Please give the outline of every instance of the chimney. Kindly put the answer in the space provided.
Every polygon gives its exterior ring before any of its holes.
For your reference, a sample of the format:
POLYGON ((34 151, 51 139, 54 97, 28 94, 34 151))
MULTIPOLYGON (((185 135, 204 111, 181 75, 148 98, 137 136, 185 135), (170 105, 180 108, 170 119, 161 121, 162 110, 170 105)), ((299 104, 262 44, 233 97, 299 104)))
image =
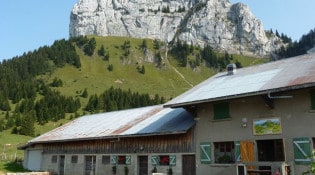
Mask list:
POLYGON ((236 73, 236 65, 234 64, 228 64, 227 67, 227 75, 232 75, 236 73))

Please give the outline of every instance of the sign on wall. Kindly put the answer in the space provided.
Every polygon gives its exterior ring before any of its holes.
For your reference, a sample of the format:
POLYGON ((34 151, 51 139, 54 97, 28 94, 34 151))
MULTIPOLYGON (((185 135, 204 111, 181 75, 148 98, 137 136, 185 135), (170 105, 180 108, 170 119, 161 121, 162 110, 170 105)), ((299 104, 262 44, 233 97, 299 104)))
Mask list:
POLYGON ((280 118, 266 118, 264 119, 255 119, 253 122, 253 131, 254 135, 259 135, 276 134, 281 134, 282 132, 282 130, 280 118))

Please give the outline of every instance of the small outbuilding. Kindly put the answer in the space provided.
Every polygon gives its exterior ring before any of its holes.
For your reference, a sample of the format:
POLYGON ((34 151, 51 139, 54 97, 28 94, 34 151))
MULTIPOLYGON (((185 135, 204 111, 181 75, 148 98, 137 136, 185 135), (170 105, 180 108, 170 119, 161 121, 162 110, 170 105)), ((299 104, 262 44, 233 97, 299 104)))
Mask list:
POLYGON ((190 113, 182 108, 171 109, 160 106, 150 106, 141 108, 83 116, 79 118, 31 140, 20 148, 25 150, 24 163, 24 167, 30 170, 39 171, 47 171, 53 174, 63 175, 65 174, 69 175, 114 174, 124 174, 128 171, 128 175, 146 175, 155 172, 166 173, 171 170, 176 174, 193 175, 195 171, 195 158, 194 129, 195 121, 190 113))

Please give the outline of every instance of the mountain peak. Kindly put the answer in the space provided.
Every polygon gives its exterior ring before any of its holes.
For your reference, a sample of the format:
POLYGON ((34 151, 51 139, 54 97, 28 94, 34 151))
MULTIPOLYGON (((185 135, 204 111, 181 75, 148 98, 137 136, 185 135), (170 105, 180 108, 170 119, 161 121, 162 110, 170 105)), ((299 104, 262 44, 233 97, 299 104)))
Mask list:
POLYGON ((217 50, 240 54, 259 56, 261 57, 268 56, 276 49, 280 47, 281 40, 274 36, 268 38, 265 33, 262 22, 254 16, 246 5, 241 3, 232 4, 227 0, 181 0, 177 1, 167 0, 113 0, 109 1, 105 0, 80 0, 73 8, 71 12, 70 28, 69 31, 71 37, 83 35, 114 36, 127 36, 135 38, 146 38, 157 39, 166 42, 174 41, 178 39, 187 43, 202 46, 209 45, 217 50))

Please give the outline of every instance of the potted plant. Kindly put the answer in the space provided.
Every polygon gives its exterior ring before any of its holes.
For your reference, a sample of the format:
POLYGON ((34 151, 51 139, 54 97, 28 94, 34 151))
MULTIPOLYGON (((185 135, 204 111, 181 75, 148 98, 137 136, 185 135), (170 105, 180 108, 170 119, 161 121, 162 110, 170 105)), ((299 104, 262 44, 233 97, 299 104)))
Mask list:
POLYGON ((230 163, 231 159, 232 158, 228 155, 224 155, 220 157, 219 156, 218 161, 220 163, 230 163))
POLYGON ((169 175, 173 175, 173 172, 172 167, 169 167, 167 174, 169 175))
POLYGON ((157 173, 157 170, 156 165, 151 171, 151 173, 157 173))
POLYGON ((117 168, 115 164, 113 167, 112 165, 112 169, 113 175, 115 175, 117 171, 117 168))
POLYGON ((312 161, 311 162, 309 166, 309 170, 303 172, 303 175, 314 174, 315 174, 315 148, 312 152, 312 153, 311 157, 310 157, 312 161))
POLYGON ((126 165, 124 168, 125 175, 128 175, 129 171, 129 169, 126 165))

